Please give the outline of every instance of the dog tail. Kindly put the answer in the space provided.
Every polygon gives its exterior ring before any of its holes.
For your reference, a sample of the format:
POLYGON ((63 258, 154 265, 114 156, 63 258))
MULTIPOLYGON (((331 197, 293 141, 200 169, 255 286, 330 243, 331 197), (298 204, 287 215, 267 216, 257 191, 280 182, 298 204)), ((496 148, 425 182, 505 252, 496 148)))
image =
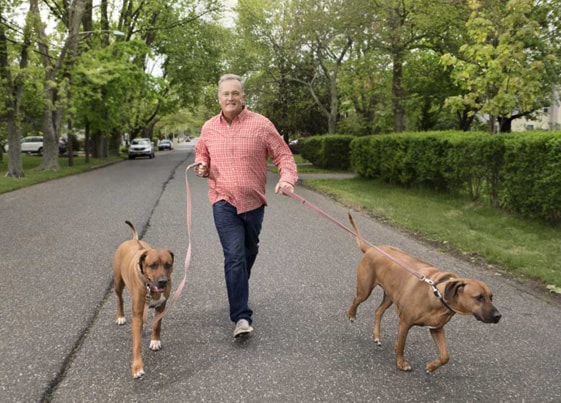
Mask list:
POLYGON ((135 227, 131 222, 127 220, 127 221, 124 222, 132 229, 133 236, 133 240, 139 240, 137 231, 135 227))
POLYGON ((366 243, 361 236, 357 226, 356 225, 354 221, 350 212, 348 214, 349 220, 353 228, 355 235, 357 243, 361 251, 364 253, 366 252, 369 246, 366 243))

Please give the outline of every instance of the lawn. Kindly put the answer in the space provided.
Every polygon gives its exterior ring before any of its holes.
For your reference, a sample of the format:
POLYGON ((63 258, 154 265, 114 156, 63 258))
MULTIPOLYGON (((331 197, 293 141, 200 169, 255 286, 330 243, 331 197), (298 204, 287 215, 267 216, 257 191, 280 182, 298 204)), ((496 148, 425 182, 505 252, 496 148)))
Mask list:
POLYGON ((86 164, 84 156, 77 156, 73 158, 74 166, 68 167, 68 157, 59 157, 60 168, 57 172, 49 171, 41 171, 36 168, 41 164, 42 160, 41 156, 29 155, 22 155, 23 163, 24 177, 18 179, 4 176, 8 169, 8 159, 5 153, 3 159, 0 163, 0 171, 2 174, 0 177, 0 193, 8 192, 39 183, 66 176, 76 174, 121 160, 121 157, 114 157, 103 159, 90 158, 90 162, 86 164))

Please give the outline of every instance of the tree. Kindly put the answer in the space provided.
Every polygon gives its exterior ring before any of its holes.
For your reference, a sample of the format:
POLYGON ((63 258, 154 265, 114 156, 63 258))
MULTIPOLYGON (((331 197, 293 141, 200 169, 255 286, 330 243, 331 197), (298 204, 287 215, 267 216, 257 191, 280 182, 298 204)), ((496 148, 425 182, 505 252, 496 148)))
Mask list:
POLYGON ((64 70, 67 56, 75 54, 78 42, 78 35, 80 26, 85 10, 87 0, 75 0, 68 6, 65 22, 67 23, 68 33, 63 44, 62 48, 57 57, 52 56, 48 38, 39 8, 38 0, 30 0, 29 16, 28 20, 35 35, 38 49, 44 69, 43 93, 44 97, 43 127, 43 159, 40 169, 57 171, 59 167, 58 156, 58 140, 62 119, 63 106, 60 97, 65 97, 68 90, 67 77, 64 70))
POLYGON ((511 132, 511 120, 524 116, 528 116, 537 110, 554 102, 552 98, 554 86, 559 85, 561 68, 559 55, 561 54, 558 38, 559 28, 559 3, 555 1, 514 0, 506 1, 482 0, 484 1, 470 0, 471 15, 467 24, 469 41, 461 47, 459 56, 445 55, 442 60, 444 66, 452 66, 452 76, 458 85, 465 90, 465 94, 448 98, 448 104, 456 110, 468 109, 471 113, 489 117, 489 127, 492 134, 496 131, 495 121, 499 121, 499 132, 511 132))
POLYGON ((462 21, 463 2, 451 0, 372 0, 372 6, 369 10, 371 17, 370 27, 373 38, 371 42, 379 52, 389 55, 392 74, 392 112, 394 123, 393 131, 402 132, 406 127, 405 111, 404 102, 408 95, 405 90, 403 81, 404 77, 404 69, 408 62, 408 58, 420 50, 437 50, 444 44, 456 35, 456 28, 462 21))

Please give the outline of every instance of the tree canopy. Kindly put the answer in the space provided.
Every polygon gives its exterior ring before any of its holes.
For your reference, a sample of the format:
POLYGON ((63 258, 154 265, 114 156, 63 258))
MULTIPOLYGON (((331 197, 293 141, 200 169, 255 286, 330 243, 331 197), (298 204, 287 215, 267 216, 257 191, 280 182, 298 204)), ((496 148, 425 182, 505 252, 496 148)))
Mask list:
POLYGON ((0 2, 0 142, 9 142, 9 176, 22 177, 19 139, 27 134, 43 134, 45 146, 42 169, 58 169, 57 147, 58 137, 85 134, 86 152, 102 158, 118 151, 124 139, 139 136, 156 138, 197 131, 203 121, 218 111, 215 102, 217 80, 222 73, 233 72, 245 77, 248 106, 270 117, 286 139, 313 134, 340 133, 359 135, 414 130, 467 129, 486 121, 490 131, 510 131, 512 119, 529 116, 558 101, 554 96, 561 81, 560 0, 237 0, 164 0, 148 2, 139 0, 13 0, 0 2))

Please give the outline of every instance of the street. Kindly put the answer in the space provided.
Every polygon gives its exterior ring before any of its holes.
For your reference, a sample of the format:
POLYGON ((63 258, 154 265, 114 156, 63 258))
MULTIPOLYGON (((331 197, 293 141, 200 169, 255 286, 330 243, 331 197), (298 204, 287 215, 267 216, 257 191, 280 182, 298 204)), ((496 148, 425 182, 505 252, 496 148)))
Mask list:
MULTIPOLYGON (((185 169, 193 160, 193 143, 179 144, 174 151, 157 152, 155 159, 126 160, 103 168, 0 195, 0 250, 2 258, 3 298, 0 331, 0 402, 11 402, 476 402, 561 402, 560 363, 561 307, 514 280, 455 258, 407 236, 357 211, 353 214, 364 238, 375 244, 392 244, 439 268, 484 281, 494 293, 494 303, 503 315, 499 324, 483 324, 471 316, 455 316, 446 327, 450 363, 427 375, 424 365, 438 356, 427 328, 414 327, 409 334, 405 352, 414 369, 406 373, 396 369, 393 348, 397 333, 397 317, 393 308, 387 311, 382 324, 383 347, 377 349, 372 339, 373 315, 383 293, 378 288, 358 310, 357 321, 351 324, 345 317, 356 290, 356 267, 362 255, 353 237, 311 210, 291 199, 274 193, 277 175, 270 174, 267 191, 268 201, 259 252, 250 283, 250 303, 254 311, 254 333, 247 339, 233 339, 229 318, 220 247, 208 201, 206 180, 188 174, 192 200, 192 257, 185 288, 162 322, 162 351, 149 351, 150 326, 144 325, 142 350, 146 374, 136 381, 131 374, 130 302, 125 290, 127 325, 116 326, 111 260, 117 246, 132 235, 124 220, 134 222, 142 239, 154 246, 174 250, 173 293, 183 277, 187 243, 185 169)), ((347 225, 347 208, 300 185, 295 192, 347 225)))

